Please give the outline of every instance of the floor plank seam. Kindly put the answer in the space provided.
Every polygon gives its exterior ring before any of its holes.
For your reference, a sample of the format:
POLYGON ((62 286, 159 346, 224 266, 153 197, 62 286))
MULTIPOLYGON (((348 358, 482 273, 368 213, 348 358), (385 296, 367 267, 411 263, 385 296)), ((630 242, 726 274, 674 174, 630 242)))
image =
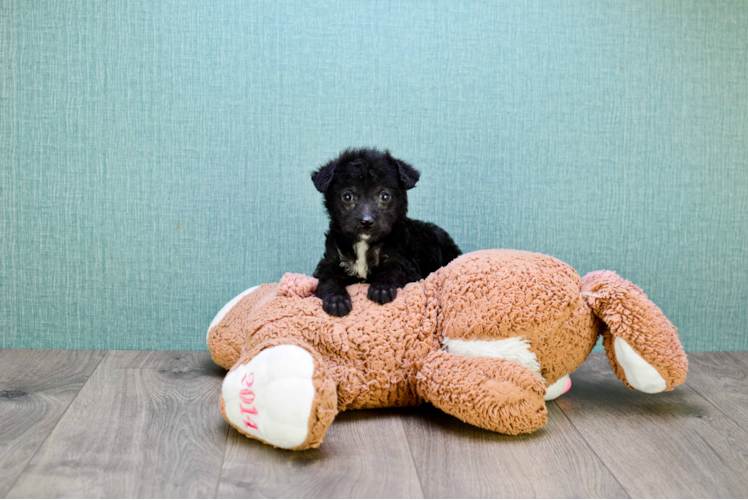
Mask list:
MULTIPOLYGON (((419 470, 416 464, 415 459, 412 448, 409 441, 406 436, 406 442, 411 457, 411 461, 416 474, 421 492, 421 497, 425 499, 427 497, 425 493, 424 487, 419 470)), ((398 419, 404 434, 407 436, 407 432, 403 423, 402 416, 401 414, 398 419)))
POLYGON ((106 351, 106 353, 102 356, 94 369, 93 369, 84 383, 80 388, 61 414, 57 421, 26 463, 26 464, 10 486, 4 498, 8 499, 10 494, 18 482, 23 476, 25 471, 32 462, 49 438, 57 428, 59 424, 63 419, 69 409, 78 398, 82 390, 89 382, 91 378, 99 368, 104 359, 108 357, 111 351, 106 351))
POLYGON ((748 433, 748 428, 743 427, 743 425, 739 422, 733 418, 727 413, 720 408, 716 403, 711 400, 696 388, 690 381, 686 380, 685 385, 692 389, 695 393, 703 399, 709 404, 723 415, 729 420, 736 424, 740 429, 748 433))
POLYGON ((231 428, 228 424, 225 435, 226 436, 224 446, 224 450, 223 454, 217 482, 213 498, 218 498, 218 494, 223 476, 223 469, 225 462, 226 452, 228 447, 229 439, 231 428))
POLYGON ((561 406, 555 401, 551 401, 560 411, 564 416, 577 434, 603 466, 610 474, 616 482, 626 494, 630 498, 634 498, 629 491, 621 482, 605 461, 600 456, 592 445, 586 439, 576 426, 571 418, 566 414, 561 406))

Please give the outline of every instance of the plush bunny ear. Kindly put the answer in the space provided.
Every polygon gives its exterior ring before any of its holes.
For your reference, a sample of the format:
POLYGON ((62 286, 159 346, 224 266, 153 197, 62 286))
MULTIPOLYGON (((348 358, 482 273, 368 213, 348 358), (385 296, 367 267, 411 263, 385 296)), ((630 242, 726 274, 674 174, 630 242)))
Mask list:
POLYGON ((405 189, 408 190, 415 186, 420 177, 420 173, 410 165, 404 161, 393 158, 387 150, 386 154, 389 160, 397 167, 400 179, 405 189))
POLYGON ((326 192, 333 178, 335 170, 338 164, 338 160, 332 160, 314 172, 313 172, 311 177, 316 189, 322 193, 326 192))

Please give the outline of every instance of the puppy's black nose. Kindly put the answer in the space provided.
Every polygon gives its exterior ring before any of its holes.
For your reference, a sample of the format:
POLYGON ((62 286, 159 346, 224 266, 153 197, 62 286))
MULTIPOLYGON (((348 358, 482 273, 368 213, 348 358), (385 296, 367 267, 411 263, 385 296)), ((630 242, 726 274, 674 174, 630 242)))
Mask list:
POLYGON ((373 226, 374 222, 372 217, 367 215, 362 218, 360 223, 363 228, 370 228, 373 226))

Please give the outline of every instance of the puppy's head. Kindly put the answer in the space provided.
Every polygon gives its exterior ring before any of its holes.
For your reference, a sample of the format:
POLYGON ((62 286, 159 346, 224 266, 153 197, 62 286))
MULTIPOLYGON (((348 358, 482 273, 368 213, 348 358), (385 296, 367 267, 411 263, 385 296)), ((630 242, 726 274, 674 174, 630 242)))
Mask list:
POLYGON ((387 235, 397 220, 403 219, 407 213, 407 190, 414 187, 420 176, 419 172, 408 164, 392 157, 388 151, 382 152, 371 149, 349 149, 323 166, 312 174, 312 180, 317 190, 324 194, 324 204, 334 226, 353 241, 375 241, 387 235))

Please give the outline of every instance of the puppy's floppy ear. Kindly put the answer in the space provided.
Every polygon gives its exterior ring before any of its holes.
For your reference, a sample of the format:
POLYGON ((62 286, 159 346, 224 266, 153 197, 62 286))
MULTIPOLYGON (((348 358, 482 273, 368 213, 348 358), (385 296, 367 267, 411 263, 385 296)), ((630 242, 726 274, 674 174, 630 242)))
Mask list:
POLYGON ((335 170, 338 165, 338 160, 332 160, 314 172, 313 172, 311 177, 316 189, 320 192, 324 194, 327 190, 333 178, 335 170))
POLYGON ((420 173, 409 164, 401 160, 397 160, 390 155, 388 150, 386 154, 389 160, 397 167, 400 179, 402 182, 405 189, 408 190, 414 187, 420 177, 420 173))

